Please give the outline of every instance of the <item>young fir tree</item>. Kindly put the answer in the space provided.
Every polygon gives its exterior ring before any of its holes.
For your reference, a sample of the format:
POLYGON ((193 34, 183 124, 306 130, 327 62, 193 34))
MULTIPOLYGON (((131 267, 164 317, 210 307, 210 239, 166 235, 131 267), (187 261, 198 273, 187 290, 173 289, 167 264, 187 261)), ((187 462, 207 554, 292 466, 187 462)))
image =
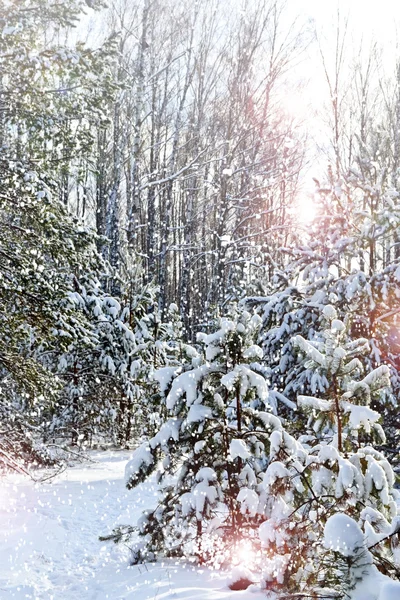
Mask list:
MULTIPOLYGON (((363 339, 346 341, 346 325, 338 319, 334 308, 329 305, 324 308, 324 322, 323 341, 311 342, 298 335, 293 340, 303 364, 325 378, 329 385, 322 397, 298 396, 299 408, 308 415, 308 432, 296 442, 291 436, 276 432, 271 435, 270 463, 265 474, 264 487, 268 497, 264 511, 266 520, 260 528, 260 536, 268 558, 265 565, 264 576, 267 586, 281 586, 285 589, 297 592, 323 585, 325 581, 332 580, 335 565, 323 560, 323 530, 328 518, 342 512, 358 521, 363 528, 369 546, 374 544, 380 536, 386 540, 374 548, 375 560, 384 564, 389 545, 395 542, 394 536, 386 538, 396 524, 398 494, 394 488, 394 473, 385 456, 374 448, 374 441, 384 441, 384 433, 379 423, 380 415, 370 407, 371 402, 386 390, 389 383, 389 369, 385 366, 378 367, 360 379, 363 368, 359 356, 368 351, 368 342, 363 339)), ((353 585, 342 581, 341 585, 353 585)))
POLYGON ((109 443, 117 439, 125 428, 122 424, 122 398, 130 397, 130 384, 134 374, 128 360, 133 363, 133 355, 136 348, 134 333, 126 323, 125 314, 119 301, 103 291, 97 280, 92 279, 85 282, 76 282, 76 291, 69 296, 76 317, 82 316, 88 321, 90 328, 90 335, 74 337, 62 353, 55 351, 53 356, 54 368, 64 384, 59 401, 49 420, 48 435, 70 439, 72 443, 89 444, 93 438, 109 443))
POLYGON ((357 523, 354 519, 343 513, 336 513, 328 518, 324 528, 323 546, 327 549, 320 561, 322 569, 325 574, 324 585, 320 593, 336 598, 365 598, 366 582, 373 582, 379 589, 371 590, 379 593, 379 600, 394 600, 400 596, 400 573, 398 556, 394 561, 386 559, 381 553, 377 556, 376 549, 390 541, 392 546, 397 548, 394 552, 398 553, 400 538, 400 519, 394 519, 390 527, 387 523, 382 524, 381 533, 373 535, 376 541, 371 542, 370 534, 366 536, 361 528, 362 522, 357 523))
POLYGON ((281 428, 280 420, 273 415, 268 400, 267 384, 258 363, 263 351, 254 342, 260 327, 260 318, 243 311, 235 320, 223 318, 217 331, 208 335, 202 333, 197 336, 203 348, 200 354, 189 347, 184 348, 191 361, 179 367, 175 366, 163 369, 156 374, 164 399, 168 417, 157 434, 136 450, 126 469, 127 488, 133 488, 158 468, 161 494, 157 508, 144 514, 138 525, 139 532, 145 541, 138 547, 133 560, 151 559, 161 555, 185 555, 196 554, 202 561, 214 554, 218 546, 225 559, 241 540, 254 536, 258 499, 257 490, 267 463, 266 449, 270 431, 281 428))
POLYGON ((177 304, 171 303, 166 312, 165 320, 161 323, 161 316, 156 309, 150 316, 151 320, 152 342, 149 347, 149 357, 147 361, 148 368, 147 373, 147 394, 146 403, 143 408, 145 425, 141 433, 147 438, 151 438, 157 433, 167 417, 167 412, 165 400, 165 388, 159 383, 163 381, 166 374, 175 373, 177 369, 185 370, 191 366, 193 358, 198 357, 197 351, 184 340, 183 322, 177 304))

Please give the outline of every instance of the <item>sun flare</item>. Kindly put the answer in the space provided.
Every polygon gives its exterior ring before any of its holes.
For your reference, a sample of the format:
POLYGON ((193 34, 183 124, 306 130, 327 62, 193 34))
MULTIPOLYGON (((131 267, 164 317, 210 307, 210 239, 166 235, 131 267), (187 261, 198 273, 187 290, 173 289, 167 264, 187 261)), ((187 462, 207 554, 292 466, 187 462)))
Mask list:
POLYGON ((296 206, 296 212, 298 219, 301 224, 308 225, 312 223, 315 220, 317 211, 315 203, 312 194, 303 194, 298 196, 296 206))
POLYGON ((244 564, 249 565, 253 565, 257 562, 258 554, 256 549, 253 543, 249 540, 243 540, 238 543, 234 551, 233 556, 233 563, 236 565, 242 565, 244 564))

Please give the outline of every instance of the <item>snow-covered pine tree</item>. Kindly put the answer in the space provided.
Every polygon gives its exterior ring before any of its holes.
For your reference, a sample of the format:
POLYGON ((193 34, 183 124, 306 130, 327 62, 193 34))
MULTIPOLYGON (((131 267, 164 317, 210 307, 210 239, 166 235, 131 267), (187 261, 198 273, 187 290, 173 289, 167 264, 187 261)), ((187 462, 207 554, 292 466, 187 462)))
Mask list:
POLYGON ((399 286, 400 270, 400 258, 395 241, 400 224, 400 209, 398 201, 398 191, 392 188, 383 171, 379 172, 371 161, 363 159, 357 167, 353 168, 341 184, 334 183, 318 191, 318 217, 313 226, 313 239, 307 246, 293 250, 292 255, 297 268, 306 282, 309 289, 307 295, 310 300, 310 291, 317 290, 323 303, 328 304, 332 296, 336 297, 334 303, 340 318, 351 315, 351 337, 365 337, 368 341, 370 350, 362 360, 369 371, 382 364, 389 366, 393 394, 389 399, 387 394, 375 406, 383 414, 385 426, 394 442, 399 435, 399 423, 396 417, 398 410, 398 390, 400 386, 397 338, 400 290, 399 286))
POLYGON ((49 357, 55 352, 63 352, 76 337, 83 338, 90 334, 90 323, 82 316, 77 316, 69 300, 84 264, 87 273, 101 271, 102 265, 96 250, 96 236, 90 229, 79 224, 67 214, 66 208, 52 196, 52 190, 39 175, 22 164, 10 165, 6 160, 0 167, 1 177, 0 192, 1 230, 0 251, 3 258, 0 262, 0 362, 1 412, 3 427, 2 442, 4 450, 4 463, 9 464, 8 450, 12 450, 15 457, 39 459, 36 453, 29 450, 37 446, 47 419, 45 415, 56 406, 62 382, 49 367, 49 357))
MULTIPOLYGON (((259 344, 263 349, 263 363, 265 363, 270 384, 270 395, 274 395, 286 404, 289 409, 293 409, 296 404, 298 393, 317 393, 324 392, 327 384, 325 380, 319 377, 310 369, 306 368, 298 360, 297 354, 294 350, 292 340, 295 335, 301 334, 307 339, 315 339, 319 334, 319 315, 327 301, 326 294, 315 293, 311 297, 307 297, 307 289, 301 289, 297 286, 288 284, 287 280, 280 277, 275 282, 276 290, 268 296, 260 297, 249 297, 244 301, 244 305, 255 309, 262 319, 262 326, 260 332, 259 344)), ((294 415, 290 411, 282 410, 281 414, 290 418, 294 415)), ((292 425, 302 427, 301 420, 297 419, 292 425)))
POLYGON ((165 320, 161 322, 161 316, 157 310, 150 315, 153 335, 153 342, 149 345, 150 357, 147 362, 149 366, 147 374, 147 392, 146 403, 142 408, 144 415, 142 434, 148 439, 156 435, 167 417, 167 411, 165 399, 165 390, 163 384, 165 374, 174 372, 178 369, 182 371, 191 367, 193 358, 198 357, 197 351, 184 340, 185 336, 182 319, 178 307, 175 303, 171 303, 165 315, 165 320))
POLYGON ((85 282, 76 282, 76 289, 69 297, 76 319, 85 318, 90 326, 87 335, 71 337, 70 342, 63 352, 54 352, 53 360, 57 362, 53 367, 58 373, 64 384, 57 407, 52 413, 47 434, 56 437, 70 438, 73 443, 91 444, 92 439, 117 443, 121 409, 120 404, 127 378, 127 367, 125 363, 133 352, 135 345, 134 334, 125 322, 123 311, 119 301, 103 291, 98 281, 92 278, 85 282))
MULTIPOLYGON (((86 205, 88 171, 93 172, 93 159, 91 151, 96 142, 97 135, 96 126, 103 129, 108 119, 108 104, 115 94, 113 74, 116 40, 115 35, 95 49, 80 42, 66 44, 66 33, 78 25, 83 15, 104 6, 102 0, 70 0, 60 3, 55 0, 37 0, 28 10, 21 2, 2 3, 0 7, 0 21, 2 25, 2 34, 0 40, 0 93, 2 108, 0 123, 0 146, 2 150, 2 167, 8 163, 24 165, 28 172, 40 166, 41 177, 47 176, 47 183, 53 182, 53 196, 69 207, 73 196, 77 215, 84 214, 86 205)), ((79 39, 78 33, 74 39, 79 39)))
POLYGON ((368 339, 369 351, 360 358, 368 371, 384 363, 390 368, 392 394, 383 394, 381 398, 373 401, 373 406, 382 413, 385 426, 393 443, 386 445, 395 460, 399 426, 397 403, 399 381, 399 342, 397 321, 400 308, 399 301, 400 258, 395 241, 400 224, 400 211, 397 191, 389 187, 387 182, 377 174, 373 182, 370 178, 375 169, 370 163, 363 163, 362 169, 354 169, 341 183, 331 182, 318 189, 314 200, 318 216, 310 226, 310 238, 282 249, 289 256, 286 267, 274 273, 272 291, 267 297, 247 298, 247 306, 254 307, 263 319, 260 341, 264 351, 264 359, 270 370, 269 378, 272 390, 276 389, 293 402, 298 394, 316 395, 325 393, 325 383, 318 374, 299 364, 291 342, 293 336, 299 334, 307 340, 315 340, 319 333, 318 319, 321 310, 329 303, 334 304, 340 318, 351 315, 349 336, 353 339, 360 337, 368 339))
POLYGON ((257 513, 258 497, 257 490, 267 463, 266 449, 270 431, 281 428, 280 420, 273 414, 269 405, 267 385, 258 362, 262 354, 260 347, 254 344, 261 322, 258 316, 243 312, 234 319, 223 318, 217 331, 208 335, 201 333, 197 337, 202 347, 201 354, 186 346, 185 352, 192 360, 179 367, 168 367, 156 373, 165 402, 168 417, 157 434, 136 450, 126 468, 126 481, 129 489, 136 486, 158 468, 161 494, 157 508, 144 514, 137 527, 145 541, 138 546, 134 561, 152 559, 160 555, 195 554, 204 561, 219 545, 224 560, 241 540, 254 536, 254 524, 261 520, 257 513))
MULTIPOLYGON (((380 415, 370 408, 371 401, 383 393, 389 384, 389 369, 383 365, 373 370, 360 379, 363 369, 359 356, 369 351, 367 340, 361 339, 350 341, 346 340, 346 325, 338 319, 336 311, 330 304, 324 308, 323 341, 311 342, 298 335, 292 340, 300 355, 304 357, 303 364, 325 379, 328 384, 323 397, 298 396, 298 407, 308 415, 308 432, 296 441, 289 436, 276 432, 271 435, 270 462, 264 478, 264 485, 268 498, 266 512, 267 521, 260 527, 260 535, 269 557, 266 563, 264 576, 267 585, 282 585, 286 590, 299 591, 322 585, 331 574, 327 573, 328 563, 319 562, 323 555, 323 528, 328 518, 341 511, 359 522, 370 546, 391 532, 396 523, 398 511, 396 502, 398 494, 394 487, 395 478, 391 467, 385 456, 373 447, 374 441, 384 441, 384 433, 379 423, 380 415)), ((384 562, 390 545, 396 540, 389 536, 386 541, 376 546, 373 553, 376 562, 384 562)))
POLYGON ((352 378, 361 374, 364 368, 359 358, 369 352, 369 345, 367 340, 363 338, 348 341, 346 324, 337 318, 337 310, 331 305, 327 305, 323 310, 323 323, 322 340, 311 342, 299 335, 294 337, 293 344, 303 358, 302 364, 313 371, 317 377, 325 381, 326 389, 324 396, 329 399, 325 401, 302 395, 298 396, 298 405, 306 412, 318 411, 318 418, 314 421, 313 428, 315 433, 323 432, 325 438, 333 431, 336 437, 332 440, 340 453, 359 447, 360 441, 383 442, 386 437, 378 421, 381 415, 370 409, 371 402, 385 392, 390 385, 389 370, 387 366, 383 365, 373 370, 361 381, 357 381, 352 378))
MULTIPOLYGON (((49 457, 38 442, 46 425, 47 417, 58 404, 58 396, 62 383, 49 366, 49 358, 55 352, 64 352, 72 341, 90 335, 90 326, 82 314, 77 317, 68 300, 68 295, 74 292, 74 280, 83 274, 102 269, 96 250, 96 237, 93 231, 68 214, 66 208, 69 190, 69 174, 78 172, 77 160, 87 158, 95 139, 90 123, 104 122, 106 101, 114 94, 107 66, 112 64, 112 43, 95 51, 79 46, 62 46, 60 32, 77 24, 85 4, 79 0, 68 0, 63 3, 39 0, 28 8, 22 3, 2 3, 0 7, 1 34, 0 39, 0 145, 1 149, 0 178, 0 412, 2 423, 0 464, 23 471, 27 463, 49 457), (101 77, 100 85, 93 86, 93 77, 101 77)), ((77 186, 83 185, 81 174, 76 176, 77 186)), ((101 4, 94 0, 93 8, 101 4)))
POLYGON ((322 569, 325 574, 321 595, 334 598, 353 598, 362 600, 365 596, 366 584, 377 586, 377 591, 380 587, 379 600, 396 600, 400 595, 400 577, 399 560, 389 561, 381 555, 376 555, 375 548, 390 540, 398 552, 400 536, 400 519, 394 519, 391 526, 386 525, 382 527, 382 531, 376 538, 376 542, 371 543, 370 537, 365 535, 361 528, 362 522, 358 523, 346 514, 340 512, 332 515, 328 518, 324 528, 323 546, 327 549, 320 562, 322 569))
POLYGON ((157 310, 156 289, 150 284, 141 287, 137 280, 135 285, 129 285, 118 302, 113 302, 109 311, 108 322, 100 337, 101 361, 105 369, 112 369, 118 385, 114 430, 119 445, 129 447, 133 436, 139 439, 147 425, 151 410, 151 398, 153 391, 152 376, 153 370, 164 364, 164 355, 159 340, 163 332, 163 327, 157 310))
MULTIPOLYGON (((86 443, 94 437, 123 446, 129 446, 133 436, 138 437, 152 430, 152 422, 156 420, 154 403, 155 385, 153 378, 154 370, 166 364, 168 357, 165 340, 166 328, 160 321, 157 309, 156 290, 149 284, 140 289, 135 285, 135 293, 130 292, 117 299, 104 292, 99 283, 92 278, 87 280, 85 284, 76 282, 79 290, 70 295, 69 299, 74 305, 76 315, 83 314, 91 325, 91 334, 72 341, 58 359, 58 370, 65 384, 58 411, 53 417, 50 428, 51 433, 56 435, 65 430, 75 442, 79 438, 86 443)), ((168 336, 172 335, 173 327, 169 327, 168 336)))

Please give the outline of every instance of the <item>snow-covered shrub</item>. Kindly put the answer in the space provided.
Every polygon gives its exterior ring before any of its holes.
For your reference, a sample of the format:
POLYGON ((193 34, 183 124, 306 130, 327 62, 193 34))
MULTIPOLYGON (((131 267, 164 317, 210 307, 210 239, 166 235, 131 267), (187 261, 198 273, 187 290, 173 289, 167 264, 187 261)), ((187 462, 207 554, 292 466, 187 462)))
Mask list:
POLYGON ((60 380, 64 384, 57 407, 49 417, 46 435, 71 437, 73 441, 83 440, 85 443, 95 437, 127 447, 133 439, 153 435, 161 424, 159 389, 154 374, 160 368, 178 364, 179 360, 185 361, 185 344, 181 341, 182 334, 178 317, 173 309, 170 322, 162 323, 158 312, 155 287, 148 285, 140 288, 138 283, 134 294, 129 286, 128 294, 124 294, 118 299, 104 292, 99 282, 93 277, 82 283, 75 282, 76 290, 68 295, 67 302, 76 323, 83 321, 86 325, 77 337, 72 330, 66 328, 64 335, 70 337, 63 352, 52 355, 52 368, 59 373, 60 380))

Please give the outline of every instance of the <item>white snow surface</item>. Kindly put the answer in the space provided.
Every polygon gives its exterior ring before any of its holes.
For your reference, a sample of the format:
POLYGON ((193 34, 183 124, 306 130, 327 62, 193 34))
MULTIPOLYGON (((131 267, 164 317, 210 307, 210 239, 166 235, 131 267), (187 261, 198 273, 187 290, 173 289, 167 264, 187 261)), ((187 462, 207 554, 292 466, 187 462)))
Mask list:
POLYGON ((244 515, 247 511, 253 518, 257 513, 259 502, 259 496, 255 491, 248 488, 242 488, 238 494, 237 499, 241 504, 241 511, 244 515))
POLYGON ((299 395, 297 399, 299 405, 305 408, 309 408, 318 410, 323 412, 327 412, 332 409, 332 405, 331 401, 326 400, 309 396, 299 395))
POLYGON ((262 359, 263 357, 263 351, 261 347, 257 345, 252 345, 246 349, 243 354, 243 357, 247 359, 248 358, 253 358, 262 359))
POLYGON ((336 319, 337 317, 337 312, 335 308, 331 305, 326 305, 323 310, 323 315, 324 315, 326 319, 336 319))
MULTIPOLYGON (((35 484, 24 476, 13 474, 1 477, 0 516, 2 520, 0 534, 0 600, 252 600, 277 600, 273 594, 268 595, 256 584, 245 591, 230 591, 227 584, 232 580, 229 572, 218 571, 170 560, 155 564, 129 566, 129 548, 109 542, 100 542, 98 537, 111 532, 114 526, 135 523, 144 510, 157 504, 158 489, 154 478, 132 490, 126 490, 124 483, 124 470, 131 451, 94 451, 89 454, 91 460, 68 469, 45 484, 35 484)), ((359 583, 350 600, 400 600, 399 584, 389 580, 373 568, 364 582, 359 583)), ((255 511, 255 496, 248 488, 239 500, 251 511, 255 511)), ((204 469, 198 475, 199 484, 207 485, 213 478, 213 471, 204 469)), ((336 520, 333 541, 337 543, 338 533, 336 520)), ((359 528, 354 536, 359 538, 359 528)), ((285 512, 279 507, 278 513, 285 512)))
POLYGON ((391 580, 377 570, 376 566, 371 566, 369 572, 363 580, 358 583, 352 594, 351 600, 399 600, 400 596, 399 583, 391 580))
POLYGON ((212 417, 212 408, 198 404, 193 404, 195 405, 190 406, 187 417, 187 423, 201 423, 206 419, 212 417))
POLYGON ((0 512, 2 521, 0 536, 0 596, 1 600, 189 600, 265 600, 265 594, 253 588, 251 592, 235 592, 228 589, 229 573, 177 563, 171 560, 156 564, 129 566, 129 552, 126 547, 109 542, 100 542, 98 537, 111 532, 113 527, 120 524, 134 524, 144 510, 156 505, 157 489, 153 479, 129 491, 124 487, 124 470, 131 451, 90 452, 91 462, 70 468, 49 483, 36 484, 21 475, 7 475, 1 479, 0 512))
POLYGON ((400 596, 400 582, 390 581, 392 582, 387 582, 383 585, 380 593, 379 600, 399 600, 400 596))

